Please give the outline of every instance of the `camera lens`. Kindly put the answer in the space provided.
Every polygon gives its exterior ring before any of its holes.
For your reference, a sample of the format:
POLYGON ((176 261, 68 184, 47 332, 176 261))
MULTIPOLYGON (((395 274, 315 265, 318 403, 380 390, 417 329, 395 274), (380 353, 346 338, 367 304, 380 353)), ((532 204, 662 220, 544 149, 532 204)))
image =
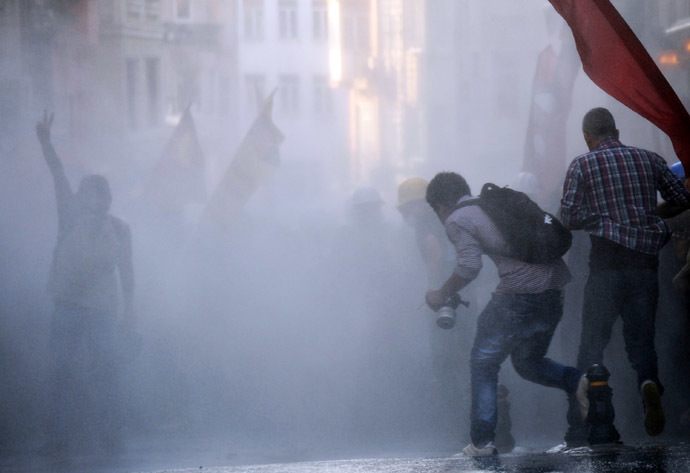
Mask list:
POLYGON ((449 329, 455 326, 455 312, 452 307, 445 306, 438 310, 437 314, 436 323, 440 328, 445 329, 449 329))

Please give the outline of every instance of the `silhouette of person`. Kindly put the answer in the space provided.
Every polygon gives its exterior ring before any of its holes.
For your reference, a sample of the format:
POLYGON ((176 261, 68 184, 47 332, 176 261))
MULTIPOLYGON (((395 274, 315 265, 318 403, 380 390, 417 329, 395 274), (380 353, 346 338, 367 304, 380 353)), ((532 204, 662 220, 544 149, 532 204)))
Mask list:
MULTIPOLYGON (((602 361, 616 320, 622 317, 625 346, 629 361, 637 374, 637 387, 643 400, 645 428, 649 436, 657 436, 664 430, 665 420, 661 399, 664 389, 659 378, 658 359, 655 343, 656 318, 659 290, 659 253, 670 237, 670 230, 657 211, 657 194, 674 205, 690 204, 690 195, 659 155, 650 151, 622 144, 614 117, 608 109, 598 107, 586 112, 582 122, 582 132, 589 152, 575 158, 569 166, 564 184, 560 215, 565 226, 573 230, 584 230, 590 237, 589 275, 584 289, 582 315, 582 331, 577 363, 579 370, 602 361)), ((571 438, 583 435, 573 430, 571 438)))
POLYGON ((122 320, 127 328, 134 327, 133 298, 134 279, 130 228, 125 222, 109 214, 111 195, 108 181, 101 175, 88 175, 82 179, 77 192, 73 192, 50 138, 53 115, 44 114, 43 119, 36 124, 36 133, 54 181, 58 219, 58 233, 49 278, 48 289, 54 303, 51 325, 49 348, 51 358, 50 373, 49 440, 46 446, 47 453, 56 454, 70 453, 81 448, 92 449, 89 438, 96 438, 108 454, 121 449, 121 430, 118 347, 120 323, 118 312, 120 292, 124 307, 122 320))

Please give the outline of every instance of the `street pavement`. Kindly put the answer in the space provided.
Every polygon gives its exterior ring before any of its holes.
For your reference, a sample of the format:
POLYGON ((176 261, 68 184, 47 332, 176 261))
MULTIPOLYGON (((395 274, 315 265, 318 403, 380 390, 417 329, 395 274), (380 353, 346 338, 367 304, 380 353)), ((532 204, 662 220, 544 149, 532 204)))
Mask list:
POLYGON ((311 473, 319 472, 336 473, 394 473, 480 472, 523 473, 570 472, 577 473, 632 472, 648 473, 679 472, 690 472, 690 446, 686 444, 677 445, 651 445, 643 447, 594 451, 586 448, 567 453, 544 453, 530 452, 501 455, 496 457, 468 458, 460 455, 449 457, 425 458, 396 458, 362 459, 247 466, 221 467, 179 470, 179 473, 205 472, 212 473, 311 473))
MULTIPOLYGON (((620 472, 663 473, 690 472, 690 443, 680 442, 671 442, 598 449, 581 448, 565 453, 551 453, 519 449, 514 453, 492 457, 470 458, 459 455, 404 458, 390 458, 346 459, 321 461, 266 463, 268 464, 198 465, 193 463, 193 455, 179 458, 179 466, 170 467, 174 457, 152 459, 147 457, 144 451, 110 459, 85 456, 62 461, 41 459, 6 461, 0 463, 0 470, 9 473, 50 473, 54 472, 87 473, 260 473, 420 473, 453 472, 547 473, 551 472, 594 473, 620 472), (151 468, 156 463, 167 467, 151 468)), ((227 460, 226 464, 235 463, 227 460)))

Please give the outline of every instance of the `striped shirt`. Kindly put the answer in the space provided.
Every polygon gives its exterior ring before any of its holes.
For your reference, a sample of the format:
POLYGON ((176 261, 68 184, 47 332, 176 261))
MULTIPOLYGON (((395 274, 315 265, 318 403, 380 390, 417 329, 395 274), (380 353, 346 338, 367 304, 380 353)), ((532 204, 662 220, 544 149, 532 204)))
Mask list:
MULTIPOLYGON (((446 232, 457 253, 456 265, 454 272, 465 279, 472 280, 477 276, 482 266, 482 254, 487 254, 497 267, 500 281, 495 291, 496 294, 510 293, 514 294, 539 293, 552 289, 560 290, 570 281, 571 276, 562 258, 550 264, 531 264, 501 255, 508 253, 509 245, 491 219, 479 206, 469 205, 454 211, 445 222, 446 232)), ((465 196, 458 201, 470 200, 471 196, 465 196)))
POLYGON ((632 250, 654 256, 669 238, 669 229, 656 212, 658 190, 665 200, 678 204, 690 203, 690 195, 669 169, 665 161, 656 153, 623 145, 616 139, 611 137, 602 140, 594 151, 575 158, 568 169, 564 185, 560 216, 563 224, 572 229, 583 229, 592 235, 606 239, 632 250))

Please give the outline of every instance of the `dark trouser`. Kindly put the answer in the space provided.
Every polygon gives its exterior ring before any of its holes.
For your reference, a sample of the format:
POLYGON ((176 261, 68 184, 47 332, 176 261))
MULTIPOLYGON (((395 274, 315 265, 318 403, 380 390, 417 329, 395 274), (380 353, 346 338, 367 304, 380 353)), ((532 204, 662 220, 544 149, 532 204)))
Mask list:
POLYGON ((620 269, 590 269, 590 274, 585 287, 582 317, 582 333, 577 362, 578 368, 585 370, 594 363, 602 363, 604 350, 610 340, 613 326, 618 316, 623 318, 623 333, 627 355, 638 377, 638 386, 646 380, 654 381, 662 392, 663 388, 658 378, 657 357, 654 344, 656 307, 658 298, 658 271, 654 268, 620 269))
POLYGON ((50 340, 51 366, 50 381, 51 397, 49 425, 52 442, 65 446, 71 443, 84 441, 83 436, 93 433, 92 425, 103 442, 117 441, 121 425, 119 381, 119 371, 115 356, 115 341, 116 317, 112 314, 86 308, 56 304, 53 315, 50 340))
POLYGON ((479 317, 477 332, 471 354, 472 405, 471 412, 471 438, 474 445, 481 446, 493 440, 497 419, 497 406, 496 397, 498 372, 503 361, 509 356, 517 373, 523 378, 541 385, 558 388, 570 394, 575 393, 582 372, 574 368, 564 366, 545 357, 555 329, 562 316, 562 292, 555 290, 551 290, 538 294, 510 294, 494 295, 479 317))

